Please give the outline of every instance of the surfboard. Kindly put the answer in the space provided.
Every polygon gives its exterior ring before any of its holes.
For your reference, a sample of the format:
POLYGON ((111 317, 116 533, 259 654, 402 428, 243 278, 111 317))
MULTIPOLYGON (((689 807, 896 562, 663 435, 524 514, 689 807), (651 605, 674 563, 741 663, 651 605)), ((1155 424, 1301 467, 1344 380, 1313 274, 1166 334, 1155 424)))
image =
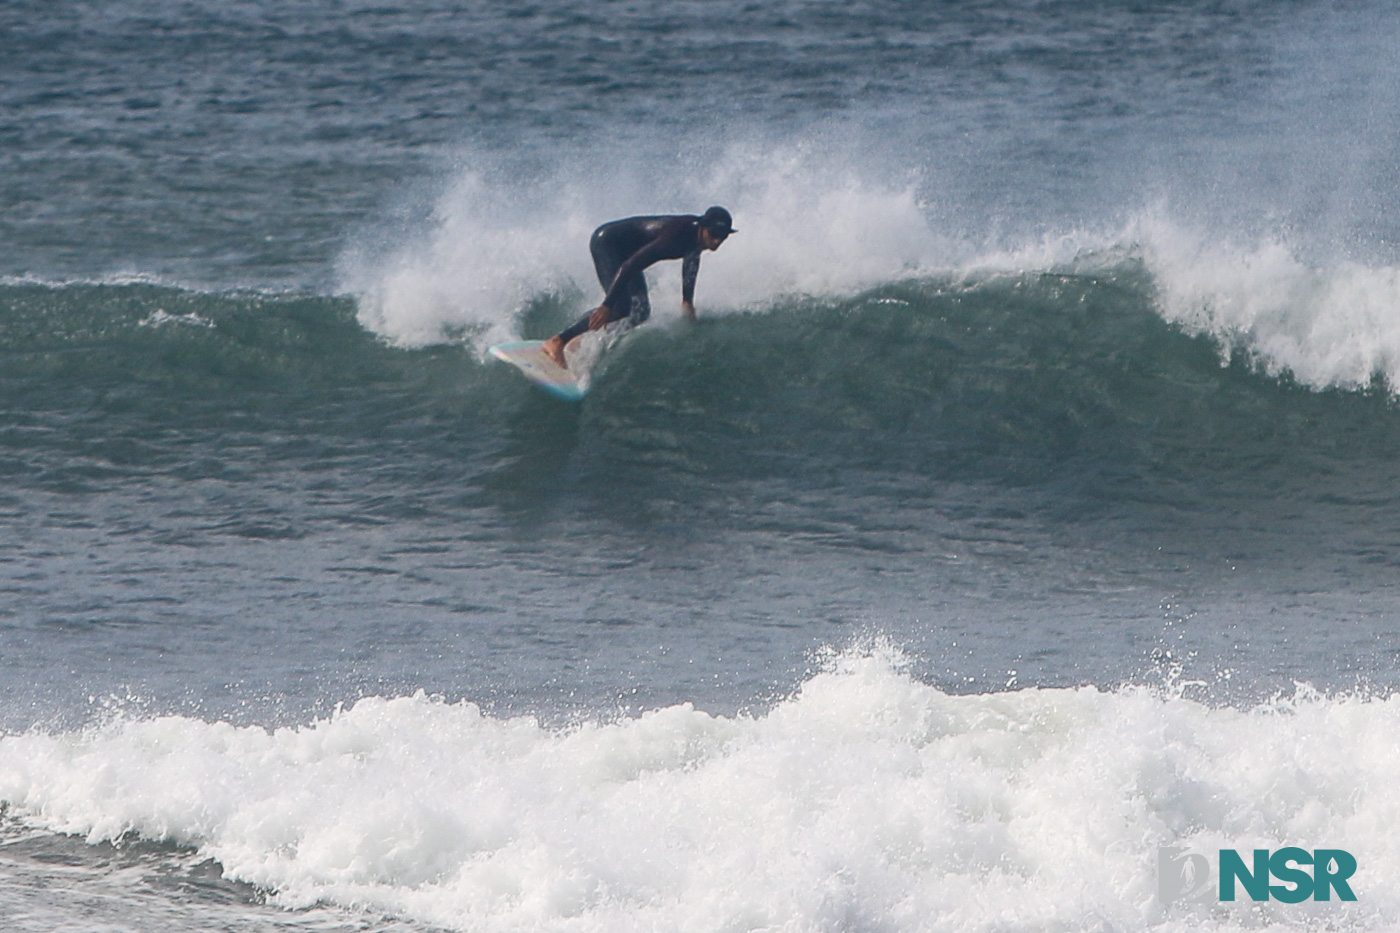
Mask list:
POLYGON ((497 358, 515 366, 532 382, 559 398, 570 401, 579 401, 587 394, 588 386, 579 375, 554 363, 542 350, 543 341, 530 340, 501 343, 490 347, 489 352, 497 358))

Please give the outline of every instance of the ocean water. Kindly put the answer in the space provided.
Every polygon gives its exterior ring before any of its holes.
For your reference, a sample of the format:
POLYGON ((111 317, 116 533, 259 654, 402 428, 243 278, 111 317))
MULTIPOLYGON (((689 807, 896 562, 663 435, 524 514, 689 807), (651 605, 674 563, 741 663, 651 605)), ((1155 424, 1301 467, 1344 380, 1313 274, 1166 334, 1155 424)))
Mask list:
POLYGON ((604 2, 6 0, 0 15, 0 921, 4 931, 376 931, 827 931, 1390 930, 1400 921, 1400 220, 1400 12, 1371 2, 604 2), (696 212, 726 205, 740 232, 701 263, 695 325, 681 321, 676 263, 652 270, 653 321, 602 358, 582 404, 555 402, 484 352, 497 339, 548 336, 598 301, 586 240, 597 223, 636 213, 696 212), (1160 876, 1160 851, 1284 848, 1343 849, 1356 857, 1355 901, 1172 900, 1160 876))

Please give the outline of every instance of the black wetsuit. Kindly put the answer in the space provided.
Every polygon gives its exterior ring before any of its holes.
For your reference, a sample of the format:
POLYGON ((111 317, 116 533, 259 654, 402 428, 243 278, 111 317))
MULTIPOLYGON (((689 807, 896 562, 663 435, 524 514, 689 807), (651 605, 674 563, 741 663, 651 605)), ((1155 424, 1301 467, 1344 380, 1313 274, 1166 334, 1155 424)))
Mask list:
MULTIPOLYGON (((649 318, 650 308, 644 270, 658 261, 682 259, 682 297, 684 302, 692 303, 702 248, 699 237, 700 217, 692 215, 635 216, 605 224, 596 229, 590 240, 590 249, 599 281, 607 293, 602 303, 609 308, 608 323, 630 317, 635 325, 649 318)), ((558 335, 565 344, 589 329, 589 320, 587 315, 558 335)))

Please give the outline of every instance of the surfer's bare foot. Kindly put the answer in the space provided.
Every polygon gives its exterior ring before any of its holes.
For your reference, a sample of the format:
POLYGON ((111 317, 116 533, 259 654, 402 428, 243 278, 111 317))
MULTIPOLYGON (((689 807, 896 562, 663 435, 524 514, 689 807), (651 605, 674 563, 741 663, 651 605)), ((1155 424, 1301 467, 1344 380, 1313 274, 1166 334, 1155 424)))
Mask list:
POLYGON ((561 368, 568 369, 564 354, 564 345, 560 337, 556 336, 547 340, 543 343, 541 348, 546 355, 561 368))

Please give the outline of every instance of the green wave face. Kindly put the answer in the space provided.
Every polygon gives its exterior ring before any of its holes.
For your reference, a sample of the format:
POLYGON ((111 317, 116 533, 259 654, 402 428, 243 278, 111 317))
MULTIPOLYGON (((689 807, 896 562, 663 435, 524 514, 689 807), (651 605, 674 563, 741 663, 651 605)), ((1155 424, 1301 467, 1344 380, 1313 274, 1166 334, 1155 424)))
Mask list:
MULTIPOLYGON (((695 329, 656 323, 637 333, 605 360, 588 401, 575 412, 549 404, 513 373, 463 341, 410 350, 394 348, 359 328, 351 299, 206 294, 146 285, 8 286, 0 290, 0 341, 12 476, 45 471, 44 454, 130 446, 118 472, 171 470, 235 434, 251 449, 301 443, 404 459, 410 472, 438 467, 483 458, 479 486, 513 488, 511 463, 565 458, 569 465, 554 488, 607 486, 599 477, 625 476, 629 495, 702 496, 731 482, 775 480, 824 487, 860 476, 897 476, 915 484, 954 479, 1073 489, 1089 501, 1167 497, 1184 504, 1296 487, 1318 494, 1318 463, 1388 483, 1400 426, 1384 384, 1366 391, 1312 390, 1264 372, 1246 353, 1165 324, 1154 308, 1152 282, 1138 265, 1127 263, 1098 275, 1012 275, 979 281, 899 281, 844 299, 793 298, 748 312, 703 319, 695 329)), ((557 303, 521 322, 544 332, 575 311, 557 303)))

